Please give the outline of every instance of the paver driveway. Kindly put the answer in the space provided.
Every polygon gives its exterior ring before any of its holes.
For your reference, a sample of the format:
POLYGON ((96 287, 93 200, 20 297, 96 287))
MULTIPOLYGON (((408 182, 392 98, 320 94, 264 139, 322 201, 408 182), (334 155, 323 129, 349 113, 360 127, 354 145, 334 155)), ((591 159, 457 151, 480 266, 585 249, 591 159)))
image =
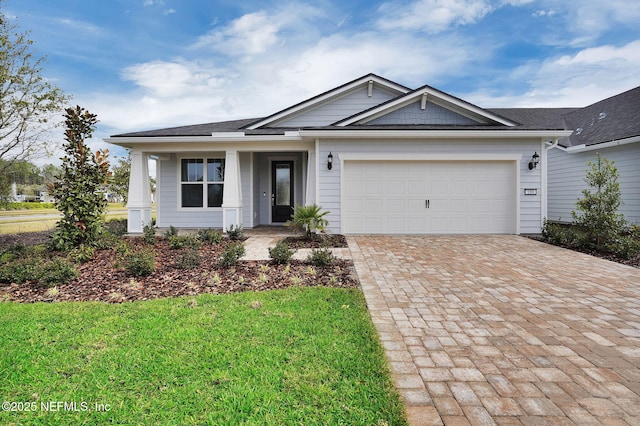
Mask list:
POLYGON ((640 270, 551 246, 519 236, 351 236, 349 244, 370 311, 385 349, 394 380, 404 400, 410 423, 415 425, 518 424, 533 425, 554 424, 621 424, 640 425, 640 270))

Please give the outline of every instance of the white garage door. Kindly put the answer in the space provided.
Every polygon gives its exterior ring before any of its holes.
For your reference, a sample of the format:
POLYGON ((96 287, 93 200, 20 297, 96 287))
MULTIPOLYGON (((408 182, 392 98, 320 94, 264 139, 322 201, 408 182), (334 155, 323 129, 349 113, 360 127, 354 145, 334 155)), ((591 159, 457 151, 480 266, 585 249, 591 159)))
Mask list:
POLYGON ((343 174, 343 232, 348 233, 400 234, 405 233, 435 234, 458 233, 516 233, 516 194, 515 163, 511 161, 345 161, 343 174))

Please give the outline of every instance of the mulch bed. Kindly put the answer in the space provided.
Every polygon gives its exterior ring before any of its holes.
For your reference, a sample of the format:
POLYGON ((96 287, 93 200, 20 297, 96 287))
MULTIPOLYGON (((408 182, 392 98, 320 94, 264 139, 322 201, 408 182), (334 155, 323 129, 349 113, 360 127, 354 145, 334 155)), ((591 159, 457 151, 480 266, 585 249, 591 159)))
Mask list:
MULTIPOLYGON (((581 252, 592 256, 597 257, 636 268, 640 268, 640 254, 639 254, 633 258, 629 259, 622 258, 612 253, 599 252, 595 250, 581 249, 559 245, 558 246, 572 250, 581 252)), ((538 235, 530 235, 526 237, 549 244, 551 244, 540 236, 538 235)))
POLYGON ((308 239, 304 236, 291 236, 284 238, 290 248, 296 249, 301 248, 322 248, 326 247, 343 248, 348 247, 346 238, 344 235, 336 234, 318 234, 312 235, 312 239, 308 239))
MULTIPOLYGON (((156 268, 150 276, 133 277, 121 266, 122 262, 113 250, 98 250, 90 262, 78 266, 79 277, 52 290, 32 283, 0 285, 0 300, 5 299, 22 302, 83 301, 97 301, 117 303, 158 298, 194 295, 205 293, 224 294, 245 291, 260 291, 286 288, 296 286, 322 286, 344 288, 354 288, 359 285, 352 262, 345 260, 336 260, 333 265, 326 267, 315 267, 303 261, 293 261, 288 265, 274 265, 267 261, 240 261, 233 267, 224 268, 218 266, 218 260, 225 244, 203 246, 199 250, 201 264, 193 269, 181 269, 176 266, 183 250, 172 250, 165 239, 157 239, 154 247, 156 268)), ((127 241, 135 249, 150 248, 139 238, 132 238, 127 241)))

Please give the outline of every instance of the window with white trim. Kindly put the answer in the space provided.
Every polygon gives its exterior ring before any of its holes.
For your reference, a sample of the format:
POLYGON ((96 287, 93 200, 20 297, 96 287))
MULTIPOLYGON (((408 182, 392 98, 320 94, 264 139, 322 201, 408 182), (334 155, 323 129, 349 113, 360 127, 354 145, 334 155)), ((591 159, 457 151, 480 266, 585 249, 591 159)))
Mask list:
POLYGON ((186 208, 212 208, 221 207, 223 196, 225 159, 219 158, 209 158, 205 159, 199 158, 197 159, 181 159, 181 177, 180 181, 181 207, 186 208))

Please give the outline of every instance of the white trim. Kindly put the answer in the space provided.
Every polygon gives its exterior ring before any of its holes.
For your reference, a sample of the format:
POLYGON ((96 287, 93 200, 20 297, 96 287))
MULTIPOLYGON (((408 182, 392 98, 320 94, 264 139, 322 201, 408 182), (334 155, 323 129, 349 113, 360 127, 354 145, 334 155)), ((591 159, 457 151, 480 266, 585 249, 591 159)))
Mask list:
POLYGON ((368 85, 370 81, 378 84, 391 90, 405 94, 409 92, 409 89, 389 81, 385 80, 373 75, 367 75, 344 86, 330 90, 318 96, 307 100, 295 106, 288 108, 249 126, 246 129, 253 130, 294 115, 299 112, 313 107, 327 101, 340 96, 360 86, 368 85))
POLYGON ((349 152, 340 152, 339 157, 342 171, 344 161, 519 161, 522 159, 523 155, 516 153, 479 153, 475 154, 467 153, 462 154, 448 153, 371 153, 349 152))
POLYGON ((636 136, 628 138, 615 140, 608 142, 586 146, 585 144, 564 148, 566 147, 558 146, 558 148, 565 152, 570 153, 585 152, 610 148, 613 147, 640 142, 640 136, 636 136))
MULTIPOLYGON (((250 151, 249 156, 249 207, 250 211, 248 227, 253 228, 255 223, 254 212, 254 206, 255 202, 254 197, 254 153, 250 151)), ((240 174, 243 172, 240 170, 240 174)), ((242 184, 241 186, 241 192, 242 190, 242 184)))
POLYGON ((569 136, 573 131, 555 130, 352 130, 347 129, 343 130, 301 130, 300 133, 302 138, 312 138, 333 139, 338 138, 365 139, 382 139, 437 138, 470 138, 479 139, 490 138, 494 139, 509 138, 556 138, 569 136))
MULTIPOLYGON (((206 195, 208 190, 206 186, 210 183, 225 184, 224 180, 221 182, 207 182, 207 160, 212 159, 221 159, 225 160, 225 170, 226 168, 226 155, 217 151, 209 153, 201 153, 201 155, 192 155, 184 154, 176 155, 176 167, 177 191, 176 195, 177 209, 178 212, 201 212, 205 211, 210 212, 217 212, 222 211, 222 206, 218 207, 209 207, 205 205, 209 203, 206 195), (203 160, 203 182, 182 182, 181 178, 182 174, 181 163, 182 159, 188 159, 203 160), (203 185, 203 207, 182 207, 182 184, 199 184, 203 185)), ((223 187, 223 194, 224 192, 224 185, 223 187)))

